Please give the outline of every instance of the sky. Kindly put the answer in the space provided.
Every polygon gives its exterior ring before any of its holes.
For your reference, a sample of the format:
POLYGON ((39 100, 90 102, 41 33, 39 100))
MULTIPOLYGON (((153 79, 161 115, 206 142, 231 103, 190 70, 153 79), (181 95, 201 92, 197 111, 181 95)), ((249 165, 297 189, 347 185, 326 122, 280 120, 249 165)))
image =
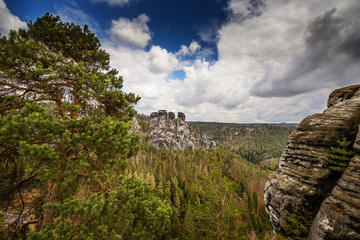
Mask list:
POLYGON ((100 40, 104 50, 110 54, 110 63, 124 78, 124 91, 138 94, 142 98, 135 108, 139 113, 146 114, 162 109, 177 112, 185 112, 188 121, 205 121, 243 123, 268 122, 299 122, 308 115, 321 112, 325 109, 329 94, 337 88, 360 83, 360 0, 354 0, 209 0, 25 0, 0 0, 0 33, 6 35, 10 29, 26 28, 26 23, 33 21, 47 12, 60 16, 63 22, 73 22, 79 25, 87 24, 100 40))

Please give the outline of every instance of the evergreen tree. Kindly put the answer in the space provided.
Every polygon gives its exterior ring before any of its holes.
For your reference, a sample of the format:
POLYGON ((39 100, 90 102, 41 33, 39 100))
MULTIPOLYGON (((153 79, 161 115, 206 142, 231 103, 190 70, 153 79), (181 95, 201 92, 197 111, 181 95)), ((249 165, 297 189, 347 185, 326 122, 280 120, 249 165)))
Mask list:
POLYGON ((87 198, 80 200, 76 199, 68 200, 61 204, 47 205, 47 208, 53 208, 61 214, 54 224, 48 224, 42 232, 32 232, 29 239, 115 239, 160 239, 164 234, 168 232, 170 225, 170 217, 172 213, 171 209, 167 201, 157 197, 158 193, 141 180, 133 179, 127 179, 122 182, 118 188, 107 193, 96 193, 87 198))
POLYGON ((286 221, 280 222, 283 227, 284 231, 284 235, 280 234, 276 234, 276 239, 282 240, 289 239, 300 240, 304 240, 306 239, 314 218, 314 214, 311 212, 304 210, 306 211, 302 212, 295 211, 295 215, 292 217, 287 217, 286 221))
POLYGON ((137 153, 139 137, 128 134, 134 114, 133 105, 140 99, 133 94, 122 93, 123 79, 117 75, 117 71, 109 68, 109 55, 100 49, 100 42, 86 26, 82 28, 71 23, 62 23, 59 18, 47 14, 29 25, 26 30, 11 31, 8 37, 1 36, 0 43, 0 165, 2 170, 0 174, 1 207, 10 206, 17 219, 8 227, 15 237, 21 232, 26 232, 29 224, 36 224, 36 229, 31 236, 35 239, 59 238, 64 239, 76 238, 81 239, 117 239, 121 238, 146 239, 159 238, 167 229, 171 212, 167 201, 143 182, 123 175, 127 163, 126 159, 137 153), (23 200, 31 194, 32 201, 23 200))
POLYGON ((223 160, 220 154, 218 152, 209 162, 210 168, 210 172, 208 176, 203 177, 202 181, 198 183, 198 195, 196 195, 196 201, 191 202, 191 206, 188 210, 185 222, 185 226, 191 239, 236 239, 237 235, 235 224, 237 219, 239 219, 241 215, 241 210, 234 204, 233 199, 236 194, 232 191, 233 187, 231 181, 222 175, 223 160))
POLYGON ((328 168, 339 175, 341 175, 344 171, 348 165, 354 153, 351 149, 352 141, 347 141, 346 137, 341 140, 337 141, 338 145, 338 147, 331 147, 331 154, 330 158, 327 159, 328 164, 328 168))

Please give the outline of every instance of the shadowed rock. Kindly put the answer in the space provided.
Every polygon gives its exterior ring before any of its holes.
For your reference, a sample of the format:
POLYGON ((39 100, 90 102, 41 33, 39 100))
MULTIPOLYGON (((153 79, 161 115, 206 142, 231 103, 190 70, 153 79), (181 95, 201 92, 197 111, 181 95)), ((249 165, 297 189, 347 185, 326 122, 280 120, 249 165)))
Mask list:
POLYGON ((175 113, 173 112, 169 112, 168 114, 168 118, 172 120, 175 119, 175 113))
POLYGON ((178 119, 180 119, 184 121, 185 121, 185 117, 186 118, 184 113, 180 112, 178 112, 178 119))
POLYGON ((159 114, 157 113, 159 112, 153 112, 150 114, 150 118, 157 118, 159 114))

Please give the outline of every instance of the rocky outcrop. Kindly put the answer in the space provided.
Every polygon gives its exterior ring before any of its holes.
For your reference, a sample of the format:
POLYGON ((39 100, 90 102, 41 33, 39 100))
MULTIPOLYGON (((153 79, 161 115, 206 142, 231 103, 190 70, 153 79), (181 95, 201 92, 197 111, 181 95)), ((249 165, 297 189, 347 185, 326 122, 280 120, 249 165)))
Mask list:
POLYGON ((133 135, 139 132, 140 126, 135 116, 132 121, 130 131, 129 129, 129 134, 132 135, 133 135))
POLYGON ((160 110, 160 111, 151 113, 150 117, 149 132, 151 139, 152 144, 159 148, 172 149, 192 149, 196 150, 201 147, 210 148, 216 148, 215 142, 211 141, 206 135, 201 133, 191 126, 187 124, 185 118, 185 114, 181 112, 178 113, 178 117, 175 119, 175 113, 171 112, 167 113, 167 110, 160 110))
POLYGON ((322 239, 344 239, 351 240, 360 239, 360 131, 357 136, 353 147, 356 154, 350 161, 349 165, 332 190, 330 196, 323 201, 310 230, 308 238, 313 240, 322 239))
POLYGON ((345 137, 349 140, 354 141, 357 134, 360 121, 360 84, 336 90, 329 96, 328 107, 322 114, 315 114, 304 119, 290 135, 286 149, 281 157, 278 170, 270 175, 265 187, 264 197, 266 209, 269 215, 275 232, 285 234, 284 223, 289 218, 296 218, 298 213, 312 212, 316 217, 309 235, 309 239, 360 239, 352 236, 359 236, 360 232, 359 224, 359 188, 360 184, 358 156, 353 158, 349 166, 338 182, 327 166, 327 160, 330 155, 332 146, 337 146, 337 141, 345 137))

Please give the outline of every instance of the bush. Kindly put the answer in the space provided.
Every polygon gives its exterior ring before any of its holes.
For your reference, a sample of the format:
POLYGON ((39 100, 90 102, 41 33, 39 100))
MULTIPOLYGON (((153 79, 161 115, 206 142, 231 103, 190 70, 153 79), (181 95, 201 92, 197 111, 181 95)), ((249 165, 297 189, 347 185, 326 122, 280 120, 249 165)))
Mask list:
POLYGON ((354 154, 355 153, 351 150, 352 142, 347 140, 348 139, 344 138, 341 140, 337 141, 338 145, 338 147, 331 147, 331 154, 329 159, 327 159, 328 164, 328 168, 334 172, 341 175, 344 171, 345 170, 354 154))

